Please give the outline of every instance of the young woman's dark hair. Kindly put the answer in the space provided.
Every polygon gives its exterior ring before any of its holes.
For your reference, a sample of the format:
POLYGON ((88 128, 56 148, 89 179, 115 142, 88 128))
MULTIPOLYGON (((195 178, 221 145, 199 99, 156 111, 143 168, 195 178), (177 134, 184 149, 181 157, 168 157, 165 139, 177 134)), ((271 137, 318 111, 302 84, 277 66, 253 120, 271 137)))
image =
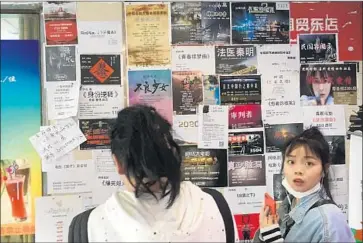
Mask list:
POLYGON ((322 134, 317 127, 311 127, 287 142, 283 151, 283 161, 281 169, 281 174, 283 174, 284 166, 284 161, 287 155, 288 155, 295 149, 302 146, 313 154, 322 161, 322 165, 323 173, 323 177, 322 184, 328 197, 333 200, 330 190, 329 185, 329 167, 331 163, 330 155, 329 150, 329 145, 322 134))
POLYGON ((171 133, 171 124, 158 113, 155 108, 143 105, 134 105, 126 108, 120 111, 111 132, 111 150, 113 155, 117 158, 117 162, 123 168, 125 175, 135 189, 135 196, 138 197, 143 193, 148 193, 158 199, 154 192, 150 190, 151 186, 157 183, 161 186, 161 199, 170 194, 167 208, 170 208, 173 204, 180 191, 181 177, 181 173, 180 169, 181 163, 181 157, 179 147, 173 139, 171 133))

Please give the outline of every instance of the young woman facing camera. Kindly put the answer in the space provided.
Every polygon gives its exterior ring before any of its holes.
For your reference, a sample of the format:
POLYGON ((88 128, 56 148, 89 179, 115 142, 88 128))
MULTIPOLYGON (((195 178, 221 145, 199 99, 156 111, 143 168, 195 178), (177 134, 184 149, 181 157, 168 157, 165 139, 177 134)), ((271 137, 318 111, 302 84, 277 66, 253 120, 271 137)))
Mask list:
POLYGON ((125 108, 119 112, 111 134, 111 151, 118 172, 125 185, 125 190, 114 194, 103 204, 93 210, 89 210, 75 217, 70 225, 68 242, 229 242, 235 242, 235 229, 233 217, 226 201, 220 193, 211 189, 202 190, 190 182, 181 182, 181 156, 179 147, 173 139, 171 133, 171 125, 152 107, 138 105, 125 108))
POLYGON ((342 212, 334 203, 331 196, 328 183, 329 181, 328 170, 330 161, 329 154, 329 146, 321 133, 318 129, 313 127, 307 130, 287 143, 285 150, 283 153, 284 161, 282 167, 283 180, 282 183, 286 190, 286 197, 281 204, 276 215, 270 215, 268 207, 263 208, 260 213, 260 229, 256 234, 254 238, 254 242, 264 242, 268 243, 273 242, 355 242, 353 235, 342 212))

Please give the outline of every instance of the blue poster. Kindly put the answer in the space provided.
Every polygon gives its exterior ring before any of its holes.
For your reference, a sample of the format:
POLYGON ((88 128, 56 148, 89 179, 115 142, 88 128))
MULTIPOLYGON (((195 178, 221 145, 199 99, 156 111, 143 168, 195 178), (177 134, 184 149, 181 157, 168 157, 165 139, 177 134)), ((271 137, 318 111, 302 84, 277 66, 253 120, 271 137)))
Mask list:
POLYGON ((35 230, 34 219, 34 199, 42 195, 41 164, 39 157, 29 140, 30 137, 39 131, 41 124, 41 89, 39 43, 37 40, 1 40, 1 235, 15 235, 34 234, 35 230))

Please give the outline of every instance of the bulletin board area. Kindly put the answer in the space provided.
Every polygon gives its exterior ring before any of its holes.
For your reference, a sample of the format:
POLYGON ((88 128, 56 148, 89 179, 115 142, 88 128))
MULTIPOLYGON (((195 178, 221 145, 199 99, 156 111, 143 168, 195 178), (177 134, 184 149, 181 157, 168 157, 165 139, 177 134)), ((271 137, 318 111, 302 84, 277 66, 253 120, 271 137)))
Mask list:
MULTIPOLYGON (((22 217, 13 214, 14 205, 6 203, 7 216, 2 216, 1 228, 2 236, 35 234, 35 241, 66 242, 69 220, 78 213, 102 203, 114 192, 122 189, 123 185, 112 161, 108 133, 119 110, 129 105, 146 104, 154 106, 173 126, 173 137, 181 147, 183 162, 181 172, 184 180, 188 180, 199 186, 216 188, 224 195, 233 213, 238 229, 240 242, 250 240, 241 230, 248 225, 251 239, 258 228, 258 213, 263 204, 264 193, 268 192, 277 202, 282 199, 284 192, 281 182, 282 147, 287 140, 313 125, 319 127, 329 144, 332 157, 330 172, 333 198, 347 216, 348 209, 349 139, 346 132, 363 129, 354 120, 362 105, 362 2, 192 2, 111 2, 44 2, 42 15, 43 39, 41 44, 41 74, 45 123, 28 140, 41 159, 38 166, 29 165, 25 159, 15 158, 1 164, 16 171, 27 166, 31 170, 37 170, 44 176, 31 181, 43 187, 44 195, 30 190, 23 193, 28 217, 24 222, 14 221, 22 217), (204 121, 200 109, 209 106, 209 122, 204 121), (61 209, 73 211, 54 220, 54 215, 63 213, 61 209), (207 132, 212 128, 216 135, 207 132)), ((6 190, 1 200, 10 200, 6 190)))

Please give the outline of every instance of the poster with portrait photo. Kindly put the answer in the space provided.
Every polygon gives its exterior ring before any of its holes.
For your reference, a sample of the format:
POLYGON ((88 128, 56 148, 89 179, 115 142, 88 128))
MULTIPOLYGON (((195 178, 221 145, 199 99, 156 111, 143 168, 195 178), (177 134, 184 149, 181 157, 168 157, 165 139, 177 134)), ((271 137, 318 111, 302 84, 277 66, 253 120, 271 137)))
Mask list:
POLYGON ((345 164, 345 136, 325 136, 325 140, 328 142, 329 146, 330 156, 332 166, 333 165, 338 165, 345 164))
POLYGON ((253 132, 241 132, 229 133, 228 136, 229 136, 228 141, 228 155, 230 156, 241 155, 249 155, 264 154, 264 140, 263 131, 255 131, 253 132))
POLYGON ((311 64, 309 65, 301 65, 300 74, 300 98, 301 106, 331 105, 336 104, 353 105, 357 104, 357 64, 311 64))
POLYGON ((281 201, 285 198, 286 194, 286 190, 282 184, 282 174, 274 174, 273 177, 273 196, 275 201, 281 201))
POLYGON ((79 121, 79 125, 80 129, 85 136, 87 140, 84 143, 80 144, 80 150, 84 150, 105 149, 110 149, 110 140, 109 136, 112 126, 114 119, 80 119, 79 121))
POLYGON ((227 187, 227 150, 223 149, 200 149, 195 145, 188 145, 186 146, 182 146, 180 147, 182 158, 182 164, 181 168, 182 174, 182 179, 186 181, 190 181, 194 184, 201 187, 227 187))
POLYGON ((266 184, 265 160, 265 155, 251 155, 249 156, 229 156, 228 160, 228 177, 229 181, 228 186, 232 187, 241 186, 265 186, 266 184))
POLYGON ((46 70, 46 82, 74 81, 78 80, 77 79, 76 74, 76 46, 45 46, 46 70))
POLYGON ((285 146, 285 145, 289 140, 303 132, 303 123, 293 123, 289 124, 275 124, 273 125, 269 124, 265 124, 265 133, 266 147, 266 151, 267 153, 274 152, 281 152, 285 146))
POLYGON ((337 34, 300 34, 298 35, 300 54, 300 63, 333 63, 338 61, 337 52, 338 54, 337 45, 337 34))

